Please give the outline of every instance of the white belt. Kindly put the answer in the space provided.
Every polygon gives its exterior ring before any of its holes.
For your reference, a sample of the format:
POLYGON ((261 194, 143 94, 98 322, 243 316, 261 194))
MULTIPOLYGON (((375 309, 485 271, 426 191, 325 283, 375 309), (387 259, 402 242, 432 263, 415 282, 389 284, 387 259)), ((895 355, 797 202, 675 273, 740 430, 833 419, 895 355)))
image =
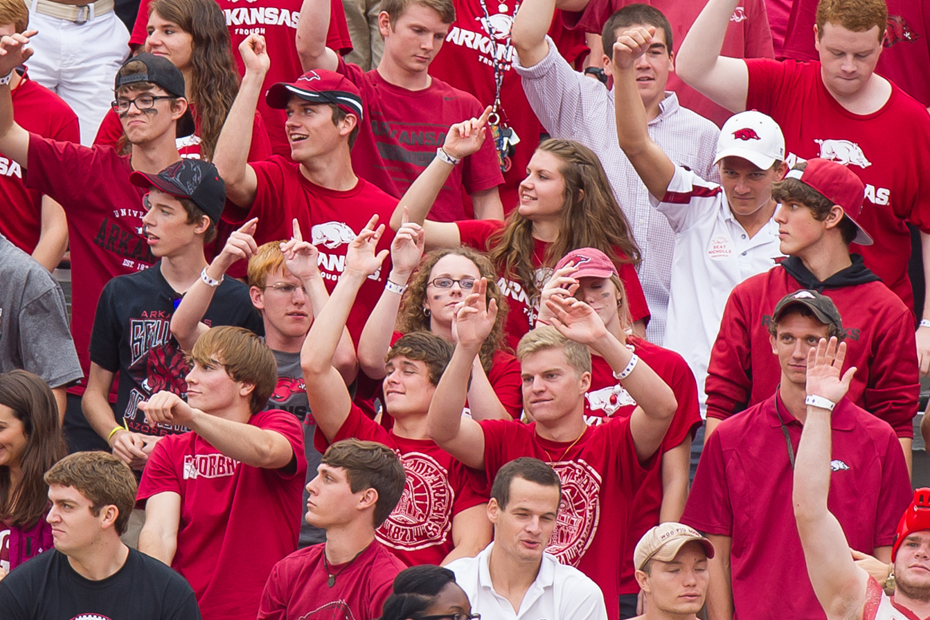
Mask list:
POLYGON ((36 12, 53 17, 73 22, 77 24, 83 24, 97 16, 110 12, 114 9, 114 0, 101 0, 85 5, 70 5, 62 4, 48 0, 37 0, 33 5, 36 12))

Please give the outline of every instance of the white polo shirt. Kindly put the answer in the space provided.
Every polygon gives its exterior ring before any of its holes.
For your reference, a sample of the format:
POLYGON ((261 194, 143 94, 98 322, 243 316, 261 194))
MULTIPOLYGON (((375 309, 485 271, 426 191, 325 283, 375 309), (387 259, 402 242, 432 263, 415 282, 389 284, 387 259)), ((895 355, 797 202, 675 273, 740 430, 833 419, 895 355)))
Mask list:
POLYGON ((706 398, 704 390, 711 349, 716 338, 727 299, 734 287, 749 277, 769 270, 784 256, 779 249, 778 226, 772 219, 751 238, 732 214, 721 186, 705 181, 692 171, 677 165, 674 175, 662 202, 650 195, 650 204, 666 217, 675 234, 675 247, 671 271, 669 311, 664 346, 681 354, 691 367, 697 381, 702 417, 706 417, 706 398))
POLYGON ((603 595, 599 587, 590 579, 574 567, 563 565, 551 554, 544 553, 537 577, 523 598, 519 611, 515 613, 511 604, 506 598, 496 593, 491 582, 488 562, 494 542, 473 558, 462 558, 449 563, 446 567, 454 572, 458 584, 466 593, 471 603, 473 613, 479 613, 488 620, 607 620, 607 614, 603 595))

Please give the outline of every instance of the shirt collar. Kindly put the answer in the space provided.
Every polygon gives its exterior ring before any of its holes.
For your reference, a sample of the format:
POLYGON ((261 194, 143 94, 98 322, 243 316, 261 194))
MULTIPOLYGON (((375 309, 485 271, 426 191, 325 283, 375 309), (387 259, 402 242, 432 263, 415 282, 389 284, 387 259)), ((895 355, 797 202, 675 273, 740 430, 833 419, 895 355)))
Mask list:
MULTIPOLYGON (((485 588, 493 590, 493 585, 489 568, 489 562, 491 551, 495 543, 492 541, 485 549, 478 554, 478 582, 479 588, 485 588)), ((534 588, 546 588, 554 586, 554 562, 550 560, 550 556, 544 552, 539 571, 533 585, 530 590, 534 588)), ((527 596, 531 593, 528 589, 527 596)))

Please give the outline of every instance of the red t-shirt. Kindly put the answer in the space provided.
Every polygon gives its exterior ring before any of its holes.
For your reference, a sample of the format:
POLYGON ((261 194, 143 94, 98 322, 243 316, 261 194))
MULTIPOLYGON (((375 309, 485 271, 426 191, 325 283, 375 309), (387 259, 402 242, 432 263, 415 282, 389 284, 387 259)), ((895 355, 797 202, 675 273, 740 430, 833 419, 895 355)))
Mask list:
MULTIPOLYGON (((776 58, 782 57, 782 50, 786 39, 790 14, 792 10, 792 5, 797 3, 793 0, 765 0, 768 21, 771 30, 776 58)), ((808 35, 812 34, 809 30, 808 35)))
POLYGON ((373 541, 366 550, 351 562, 338 565, 324 563, 325 543, 311 546, 292 553, 274 566, 265 586, 257 620, 320 620, 331 619, 375 620, 381 617, 382 606, 392 592, 395 577, 406 566, 377 541, 373 541), (330 574, 336 575, 334 585, 329 588, 328 579, 330 574))
MULTIPOLYGON (((483 108, 475 97, 434 78, 427 89, 412 91, 389 83, 375 70, 364 72, 359 67, 340 58, 337 70, 357 85, 362 94, 364 111, 357 140, 351 151, 353 168, 358 175, 399 199, 435 157, 437 148, 443 145, 447 131, 451 125, 481 115, 483 108)), ((492 141, 487 139, 478 152, 465 158, 461 165, 454 167, 431 208, 429 219, 448 222, 464 219, 472 214, 465 212, 464 201, 469 194, 496 187, 503 182, 492 141)))
MULTIPOLYGON (((764 0, 742 0, 731 15, 720 55, 735 58, 774 58, 773 42, 764 0)), ((676 53, 695 20, 707 2, 672 0, 642 0, 646 4, 655 7, 665 15, 672 26, 673 48, 676 53)), ((684 83, 673 71, 669 76, 666 89, 676 93, 681 105, 713 121, 720 127, 733 113, 718 105, 684 83)), ((583 13, 562 13, 567 25, 600 35, 606 21, 614 12, 632 3, 632 0, 590 1, 583 13)), ((599 58, 603 50, 594 50, 599 58)))
POLYGON ((829 93, 822 82, 819 62, 802 63, 788 61, 746 60, 749 73, 747 109, 756 109, 769 115, 780 125, 785 137, 789 164, 796 160, 820 157, 848 166, 865 184, 865 201, 858 221, 876 242, 870 246, 851 245, 851 250, 863 255, 866 265, 913 310, 913 294, 907 271, 911 250, 910 235, 905 222, 909 221, 925 232, 930 232, 930 180, 926 173, 926 162, 930 161, 930 118, 925 107, 893 85, 890 98, 877 112, 866 115, 853 114, 842 107, 829 93))
MULTIPOLYGON (((268 159, 272 154, 271 145, 262 117, 256 112, 253 125, 253 129, 248 160, 250 162, 268 159)), ((119 139, 125 134, 118 115, 111 108, 104 117, 94 141, 94 145, 116 147, 119 139)), ((181 158, 201 159, 200 136, 200 120, 191 106, 195 122, 195 134, 176 139, 176 144, 181 158)))
MULTIPOLYGON (((659 450, 659 456, 680 445, 688 436, 692 438, 702 423, 697 395, 697 385, 693 374, 685 361, 679 354, 651 343, 635 336, 627 336, 628 345, 633 345, 635 353, 671 388, 678 402, 678 408, 659 450)), ((640 590, 634 575, 633 553, 640 538, 652 527, 658 524, 663 494, 662 467, 655 467, 650 469, 636 500, 627 538, 619 592, 623 594, 635 594, 640 590)), ((590 390, 585 396, 585 418, 589 425, 601 424, 613 418, 629 418, 638 404, 613 376, 613 371, 603 357, 592 355, 592 381, 590 390)))
MULTIPOLYGON (((11 91, 14 113, 14 121, 28 131, 53 140, 80 143, 80 134, 77 117, 68 105, 56 94, 28 78, 28 73, 24 73, 18 87, 11 91)), ((26 188, 23 181, 23 173, 20 165, 0 154, 0 202, 4 213, 0 220, 0 233, 25 252, 31 254, 38 243, 41 230, 41 192, 26 188)))
MULTIPOLYGON (((730 561, 735 618, 767 620, 783 620, 787 618, 826 618, 811 586, 796 525, 791 498, 793 472, 773 396, 720 424, 706 440, 682 522, 706 533, 732 538, 730 561)), ((901 446, 889 426, 843 398, 832 413, 831 475, 828 507, 842 527, 850 548, 873 555, 875 547, 892 545, 898 519, 913 497, 901 446)), ((803 427, 779 400, 779 410, 796 454, 803 427)))
POLYGON ((598 426, 589 426, 576 442, 556 443, 540 438, 535 431, 535 422, 525 425, 516 421, 493 420, 480 422, 485 438, 485 465, 488 480, 492 480, 503 465, 519 457, 534 457, 549 463, 558 474, 562 483, 562 499, 556 524, 546 551, 556 556, 561 563, 574 566, 591 578, 602 590, 610 620, 619 618, 618 589, 622 565, 618 559, 626 556, 625 548, 631 514, 634 510, 633 501, 645 480, 649 469, 656 467, 657 459, 651 459, 645 466, 638 461, 628 419, 617 418, 598 426))
MULTIPOLYGON (((376 538, 408 566, 424 564, 439 564, 454 548, 452 533, 452 519, 462 511, 488 501, 488 484, 483 472, 467 468, 429 439, 412 439, 400 437, 371 420, 357 407, 353 405, 346 420, 333 439, 332 443, 351 438, 378 442, 396 451, 404 467, 406 478, 404 491, 396 507, 376 532, 376 538)), ((315 435, 315 445, 321 454, 330 446, 318 426, 315 435)))
POLYGON ((164 492, 178 493, 181 500, 177 547, 171 566, 189 582, 195 593, 204 620, 254 620, 266 579, 275 564, 297 548, 301 494, 307 468, 301 424, 292 414, 279 410, 269 410, 253 414, 248 424, 264 430, 272 430, 284 436, 291 445, 294 457, 291 465, 280 470, 263 469, 246 465, 223 454, 194 432, 164 437, 158 442, 145 467, 137 496, 138 505, 143 508, 147 499, 164 492))
MULTIPOLYGON (((238 0, 216 0, 226 17, 226 23, 230 33, 232 50, 240 75, 244 75, 245 70, 238 51, 239 46, 251 33, 264 35, 271 61, 271 67, 262 86, 262 93, 278 82, 292 82, 303 73, 295 43, 297 26, 302 0, 247 0, 246 4, 238 0)), ((290 149, 284 128, 286 119, 285 111, 269 108, 263 95, 259 100, 257 109, 264 119, 273 152, 290 158, 290 149)), ((341 0, 332 0, 330 24, 327 36, 327 47, 346 53, 352 49, 343 6, 341 0)), ((129 43, 131 47, 145 45, 150 0, 142 0, 129 43)))
MULTIPOLYGON (((378 251, 389 248, 395 234, 387 225, 398 201, 361 178, 353 189, 346 191, 331 190, 314 184, 303 176, 296 163, 276 155, 265 161, 251 163, 257 178, 256 198, 249 209, 242 209, 228 202, 222 219, 235 227, 254 217, 259 218, 254 238, 259 245, 270 241, 291 239, 292 233, 291 219, 298 218, 305 239, 309 237, 319 251, 318 264, 328 290, 332 291, 345 266, 345 256, 348 245, 365 226, 373 214, 378 214, 386 229, 378 245, 378 251)), ((388 256, 377 274, 369 278, 360 290, 349 316, 347 326, 354 342, 357 342, 366 321, 381 295, 385 281, 391 269, 391 260, 388 256)), ((228 272, 234 277, 243 277, 246 269, 246 261, 239 261, 228 272)))
MULTIPOLYGON (((537 300, 531 300, 520 282, 508 279, 503 273, 499 273, 498 284, 510 307, 505 327, 505 343, 515 351, 521 337, 534 328, 538 312, 537 300)), ((489 220, 466 220, 457 222, 461 244, 486 252, 490 249, 489 242, 493 234, 505 226, 504 222, 489 220)), ((624 285, 632 320, 648 319, 649 311, 642 288, 635 270, 632 264, 623 264, 619 270, 620 278, 624 285)), ((549 243, 534 238, 534 250, 533 259, 536 270, 537 285, 541 288, 551 275, 553 266, 562 257, 554 257, 550 265, 545 265, 545 256, 549 243)), ((616 253, 622 257, 623 253, 618 249, 616 253)))
MULTIPOLYGON (((106 283, 114 277, 143 270, 156 262, 142 233, 142 196, 147 190, 129 183, 131 168, 128 156, 122 157, 109 147, 84 147, 79 144, 49 140, 33 133, 30 137, 25 185, 49 196, 61 204, 67 215, 74 286, 72 292, 72 334, 77 354, 86 378, 89 372, 89 346, 97 302, 106 283)), ((74 393, 83 393, 83 379, 81 385, 74 393)), ((115 390, 110 395, 115 403, 115 390)))

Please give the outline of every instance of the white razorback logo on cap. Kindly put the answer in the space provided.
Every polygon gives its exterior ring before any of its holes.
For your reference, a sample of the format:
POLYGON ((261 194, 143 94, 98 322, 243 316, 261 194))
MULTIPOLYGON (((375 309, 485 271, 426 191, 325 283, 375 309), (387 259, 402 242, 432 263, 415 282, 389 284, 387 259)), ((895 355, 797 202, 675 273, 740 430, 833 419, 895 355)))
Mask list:
POLYGON ((342 222, 332 221, 321 224, 311 227, 312 245, 322 245, 330 249, 334 249, 344 244, 350 243, 355 239, 356 235, 354 231, 346 224, 342 222))
POLYGON ((308 72, 309 78, 306 74, 299 77, 297 81, 307 81, 322 80, 321 76, 320 76, 314 71, 310 71, 312 72, 308 72))
POLYGON ((863 151, 856 143, 846 140, 823 140, 815 139, 814 142, 820 145, 820 153, 819 157, 823 159, 833 161, 839 164, 847 166, 851 164, 864 168, 871 166, 872 164, 866 157, 863 151))
POLYGON ((793 299, 813 299, 816 297, 810 292, 805 290, 799 292, 792 296, 793 299))

